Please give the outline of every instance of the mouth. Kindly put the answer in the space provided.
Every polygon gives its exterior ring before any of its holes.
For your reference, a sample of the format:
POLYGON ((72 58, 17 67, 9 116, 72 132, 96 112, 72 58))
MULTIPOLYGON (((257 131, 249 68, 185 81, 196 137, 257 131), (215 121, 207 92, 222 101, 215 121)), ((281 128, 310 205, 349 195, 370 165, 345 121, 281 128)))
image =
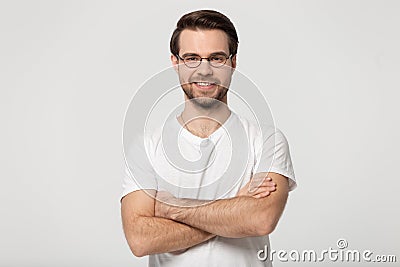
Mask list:
POLYGON ((216 83, 208 82, 193 82, 194 85, 198 88, 204 90, 209 90, 213 89, 217 86, 216 83))

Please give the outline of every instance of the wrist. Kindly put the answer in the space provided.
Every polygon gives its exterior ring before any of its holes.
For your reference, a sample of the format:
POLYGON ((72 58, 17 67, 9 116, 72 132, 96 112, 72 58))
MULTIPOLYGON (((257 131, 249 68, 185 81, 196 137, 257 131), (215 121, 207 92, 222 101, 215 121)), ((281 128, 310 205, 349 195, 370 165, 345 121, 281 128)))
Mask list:
POLYGON ((183 209, 185 209, 178 206, 171 206, 166 215, 167 215, 168 219, 170 219, 176 221, 181 221, 183 216, 183 209))

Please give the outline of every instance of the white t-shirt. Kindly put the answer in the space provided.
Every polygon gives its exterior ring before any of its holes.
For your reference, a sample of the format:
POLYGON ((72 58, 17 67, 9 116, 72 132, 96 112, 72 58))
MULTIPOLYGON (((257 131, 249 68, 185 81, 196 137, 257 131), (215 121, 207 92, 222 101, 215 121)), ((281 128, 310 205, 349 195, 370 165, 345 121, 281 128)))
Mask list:
MULTIPOLYGON (((251 121, 241 117, 232 111, 225 123, 207 138, 201 138, 192 134, 180 125, 176 118, 167 121, 163 128, 150 134, 145 138, 133 138, 132 144, 125 152, 127 166, 123 180, 123 191, 121 198, 131 192, 142 189, 152 189, 169 192, 179 198, 187 198, 205 200, 213 200, 234 197, 243 186, 249 181, 253 174, 260 172, 276 172, 288 178, 290 191, 296 187, 296 183, 287 140, 281 131, 272 127, 261 128, 251 121)), ((163 253, 149 256, 149 266, 176 267, 216 266, 220 267, 245 266, 272 266, 271 261, 260 261, 257 256, 257 252, 269 246, 269 236, 237 238, 228 238, 217 236, 207 241, 192 247, 180 254, 163 253)))

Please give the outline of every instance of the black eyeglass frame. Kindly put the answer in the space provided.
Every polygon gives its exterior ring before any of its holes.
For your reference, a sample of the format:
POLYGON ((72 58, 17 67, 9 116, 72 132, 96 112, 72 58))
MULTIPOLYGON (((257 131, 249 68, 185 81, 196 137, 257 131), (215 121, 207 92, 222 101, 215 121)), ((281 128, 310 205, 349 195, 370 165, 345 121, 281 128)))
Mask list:
POLYGON ((227 60, 232 58, 233 54, 231 54, 228 56, 221 54, 219 55, 225 56, 225 62, 222 64, 218 66, 214 66, 211 62, 211 57, 215 56, 215 55, 208 57, 204 58, 199 56, 200 58, 198 65, 194 66, 190 66, 186 64, 185 60, 177 54, 175 56, 179 59, 183 61, 186 67, 187 66, 189 68, 198 68, 201 64, 202 60, 205 59, 209 62, 210 66, 214 67, 215 68, 219 68, 225 65, 227 61, 227 60))

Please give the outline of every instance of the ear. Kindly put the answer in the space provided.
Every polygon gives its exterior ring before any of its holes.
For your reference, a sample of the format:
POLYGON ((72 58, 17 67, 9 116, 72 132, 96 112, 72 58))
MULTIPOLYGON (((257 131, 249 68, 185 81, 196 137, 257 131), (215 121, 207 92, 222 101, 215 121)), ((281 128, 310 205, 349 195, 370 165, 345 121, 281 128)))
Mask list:
POLYGON ((237 55, 233 55, 235 56, 232 56, 231 61, 231 66, 233 70, 234 71, 236 67, 236 63, 237 55))
POLYGON ((176 72, 178 72, 179 65, 179 61, 178 59, 175 55, 171 54, 170 59, 173 66, 176 72))

